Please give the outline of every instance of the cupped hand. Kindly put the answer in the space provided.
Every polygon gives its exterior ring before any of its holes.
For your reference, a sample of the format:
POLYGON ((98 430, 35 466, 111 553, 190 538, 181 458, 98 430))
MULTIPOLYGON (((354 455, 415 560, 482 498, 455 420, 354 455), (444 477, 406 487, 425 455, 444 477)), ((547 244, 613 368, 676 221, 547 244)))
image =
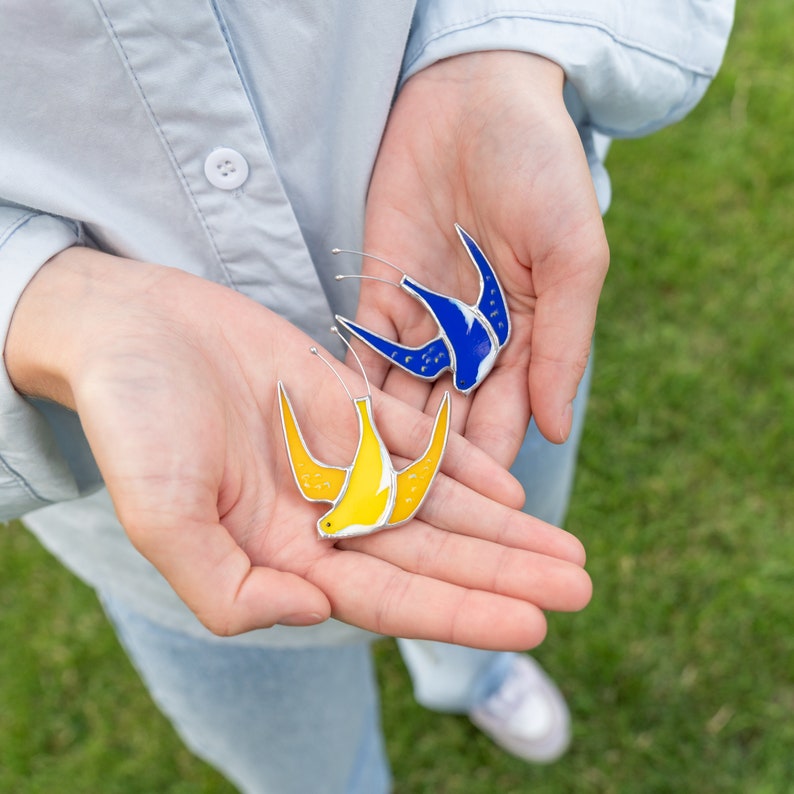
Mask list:
MULTIPOLYGON (((523 439, 531 414, 548 440, 562 443, 570 432, 573 399, 587 362, 599 295, 608 265, 608 247, 582 143, 562 100, 563 75, 560 67, 538 56, 512 52, 484 52, 458 56, 438 63, 410 77, 397 98, 381 145, 368 196, 364 250, 394 263, 427 287, 474 303, 477 298, 477 275, 454 229, 456 221, 473 236, 491 262, 506 293, 512 321, 512 336, 484 383, 469 397, 458 396, 453 404, 456 429, 503 464, 510 465, 523 439)), ((422 345, 438 333, 426 309, 409 296, 377 281, 362 281, 357 321, 367 328, 411 346, 422 345)), ((448 375, 433 385, 421 382, 359 345, 371 377, 380 387, 425 410, 437 404, 440 390, 451 388, 448 375)), ((362 274, 397 282, 399 276, 376 260, 364 258, 362 274)))
MULTIPOLYGON (((317 458, 332 465, 348 465, 355 451, 358 425, 350 401, 331 373, 308 351, 313 341, 278 316, 233 291, 174 269, 125 260, 77 247, 54 257, 36 276, 20 298, 7 341, 5 364, 21 392, 54 399, 76 409, 122 524, 135 546, 154 564, 203 623, 218 634, 232 634, 277 623, 307 625, 334 617, 376 632, 493 648, 529 648, 541 641, 545 631, 544 611, 583 608, 591 594, 581 546, 571 535, 520 513, 521 489, 495 461, 458 436, 450 437, 442 470, 418 518, 399 528, 335 543, 317 539, 315 525, 324 508, 301 498, 289 468, 279 416, 276 382, 284 381, 308 446, 317 458)), ((384 440, 399 461, 420 455, 430 437, 432 418, 376 389, 373 395, 375 417, 384 440)), ((339 371, 353 393, 364 393, 361 376, 339 364, 339 371)))

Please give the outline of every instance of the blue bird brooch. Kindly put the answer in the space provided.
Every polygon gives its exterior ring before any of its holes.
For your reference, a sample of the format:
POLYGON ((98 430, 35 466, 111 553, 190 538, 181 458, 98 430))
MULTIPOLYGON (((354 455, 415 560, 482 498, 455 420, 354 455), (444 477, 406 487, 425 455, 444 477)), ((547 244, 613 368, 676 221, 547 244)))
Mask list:
MULTIPOLYGON (((388 360, 416 377, 429 381, 434 380, 447 370, 451 372, 455 389, 463 394, 469 394, 482 382, 492 369, 498 356, 510 337, 510 322, 505 296, 493 269, 481 249, 468 233, 456 224, 457 233, 479 275, 479 295, 475 304, 468 304, 459 299, 431 290, 391 263, 372 255, 359 252, 336 249, 332 253, 352 253, 370 257, 402 273, 398 283, 375 278, 400 288, 424 305, 438 326, 439 334, 419 347, 406 346, 375 333, 342 316, 336 315, 337 322, 352 334, 388 360)), ((337 279, 375 277, 338 275, 337 279)))

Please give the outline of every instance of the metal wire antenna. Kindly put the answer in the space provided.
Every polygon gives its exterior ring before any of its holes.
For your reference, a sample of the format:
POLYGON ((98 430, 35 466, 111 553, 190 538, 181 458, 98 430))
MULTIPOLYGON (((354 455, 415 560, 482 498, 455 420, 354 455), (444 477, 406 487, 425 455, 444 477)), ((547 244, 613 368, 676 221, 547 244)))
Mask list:
MULTIPOLYGON (((344 344, 354 357, 361 371, 365 383, 367 396, 371 396, 371 387, 362 363, 359 357, 348 340, 341 334, 336 326, 332 326, 330 331, 341 339, 344 344)), ((333 373, 339 381, 351 401, 356 402, 352 395, 341 376, 334 366, 320 353, 316 347, 312 346, 309 351, 321 360, 333 373)))
MULTIPOLYGON (((341 253, 356 255, 372 259, 386 265, 400 273, 404 277, 408 276, 402 269, 390 262, 378 256, 355 250, 334 248, 332 254, 337 255, 341 253)), ((371 276, 344 274, 335 275, 335 280, 339 281, 347 279, 358 279, 378 281, 394 286, 399 287, 400 285, 382 278, 371 276)))

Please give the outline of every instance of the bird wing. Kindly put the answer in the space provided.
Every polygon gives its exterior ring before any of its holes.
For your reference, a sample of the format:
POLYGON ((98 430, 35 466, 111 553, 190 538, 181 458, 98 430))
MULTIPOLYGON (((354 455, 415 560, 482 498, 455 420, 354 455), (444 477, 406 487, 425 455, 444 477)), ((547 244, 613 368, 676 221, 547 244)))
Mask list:
POLYGON ((417 512, 429 489, 441 463, 448 435, 450 419, 450 395, 446 391, 437 414, 430 441, 423 455, 414 462, 396 473, 396 491, 395 504, 387 526, 393 526, 409 520, 417 512))
POLYGON ((475 241, 456 223, 456 229, 481 277, 481 290, 477 305, 479 310, 492 328, 501 347, 507 342, 510 332, 510 324, 506 301, 503 291, 494 271, 484 254, 475 241))
POLYGON ((349 473, 347 468, 328 466, 317 461, 311 454, 305 444, 283 384, 279 381, 278 385, 282 425, 291 469, 299 489, 303 496, 310 501, 319 501, 334 502, 342 492, 349 473))
POLYGON ((441 336, 437 336, 424 345, 417 347, 405 346, 381 336, 343 317, 336 315, 337 322, 366 344, 391 362, 417 377, 427 380, 433 380, 451 366, 449 352, 441 336))

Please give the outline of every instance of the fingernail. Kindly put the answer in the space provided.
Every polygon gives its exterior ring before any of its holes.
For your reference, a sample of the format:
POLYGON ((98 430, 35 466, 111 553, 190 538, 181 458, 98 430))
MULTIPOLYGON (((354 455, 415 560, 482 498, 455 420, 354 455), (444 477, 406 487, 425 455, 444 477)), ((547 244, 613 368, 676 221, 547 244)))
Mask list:
POLYGON ((326 619, 321 615, 317 613, 297 613, 286 616, 279 621, 280 625, 295 627, 315 625, 322 622, 326 619))
POLYGON ((572 424, 573 410, 573 403, 569 402, 564 409, 561 416, 559 434, 561 443, 564 443, 568 438, 572 424))

